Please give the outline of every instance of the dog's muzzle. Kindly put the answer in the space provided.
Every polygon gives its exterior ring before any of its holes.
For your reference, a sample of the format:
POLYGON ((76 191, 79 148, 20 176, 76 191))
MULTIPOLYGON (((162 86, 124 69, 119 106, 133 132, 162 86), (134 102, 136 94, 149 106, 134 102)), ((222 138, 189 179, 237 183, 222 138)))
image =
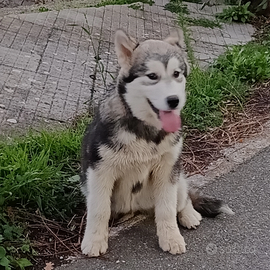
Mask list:
POLYGON ((149 104, 152 109, 157 115, 159 118, 159 110, 156 108, 154 106, 148 98, 147 100, 149 104))
POLYGON ((149 99, 147 99, 148 102, 153 111, 157 114, 158 119, 161 121, 162 127, 166 132, 174 132, 178 131, 181 127, 181 121, 179 113, 174 109, 178 106, 179 102, 179 98, 176 96, 170 96, 167 98, 167 102, 171 110, 163 111, 164 110, 159 110, 153 105, 149 99))

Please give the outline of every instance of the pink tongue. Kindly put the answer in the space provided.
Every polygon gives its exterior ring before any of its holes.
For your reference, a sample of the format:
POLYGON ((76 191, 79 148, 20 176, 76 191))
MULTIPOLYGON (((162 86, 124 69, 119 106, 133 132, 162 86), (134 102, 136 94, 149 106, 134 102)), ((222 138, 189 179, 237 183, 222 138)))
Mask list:
POLYGON ((167 132, 175 132, 180 129, 181 124, 181 120, 180 117, 176 111, 159 111, 159 116, 162 123, 162 128, 167 132))

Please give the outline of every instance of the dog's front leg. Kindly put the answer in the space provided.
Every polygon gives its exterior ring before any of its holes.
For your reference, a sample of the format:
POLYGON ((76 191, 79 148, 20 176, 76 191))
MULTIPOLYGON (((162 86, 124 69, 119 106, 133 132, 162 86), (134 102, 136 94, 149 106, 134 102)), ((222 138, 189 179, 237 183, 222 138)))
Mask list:
POLYGON ((91 257, 95 257, 105 253, 108 247, 108 225, 111 212, 111 198, 114 182, 108 174, 97 173, 93 170, 89 169, 87 173, 87 198, 86 196, 87 204, 87 221, 85 233, 82 243, 81 247, 83 254, 87 255, 91 257))
POLYGON ((177 213, 177 186, 176 182, 172 181, 171 170, 172 172, 172 166, 164 162, 163 166, 159 166, 154 172, 154 186, 155 208, 155 217, 157 229, 157 234, 159 238, 159 245, 164 251, 168 251, 173 254, 180 254, 186 251, 184 238, 181 236, 176 217, 177 213))

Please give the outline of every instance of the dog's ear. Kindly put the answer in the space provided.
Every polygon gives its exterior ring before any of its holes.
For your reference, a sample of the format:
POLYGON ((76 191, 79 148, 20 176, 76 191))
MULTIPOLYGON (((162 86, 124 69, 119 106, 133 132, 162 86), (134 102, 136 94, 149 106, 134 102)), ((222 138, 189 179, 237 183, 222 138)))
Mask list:
POLYGON ((117 30, 115 34, 115 48, 118 60, 118 62, 121 67, 122 68, 129 67, 131 63, 131 59, 133 51, 136 46, 136 42, 134 40, 127 36, 127 35, 124 31, 120 30, 117 30))
POLYGON ((185 50, 185 48, 184 35, 182 30, 178 29, 178 30, 173 31, 164 41, 172 45, 175 45, 179 47, 184 50, 185 50))
MULTIPOLYGON (((174 46, 177 46, 183 50, 187 49, 186 48, 184 40, 184 35, 182 30, 178 29, 171 33, 164 41, 174 46)), ((184 57, 184 61, 186 66, 185 76, 189 75, 190 71, 190 67, 186 58, 187 57, 184 57)))

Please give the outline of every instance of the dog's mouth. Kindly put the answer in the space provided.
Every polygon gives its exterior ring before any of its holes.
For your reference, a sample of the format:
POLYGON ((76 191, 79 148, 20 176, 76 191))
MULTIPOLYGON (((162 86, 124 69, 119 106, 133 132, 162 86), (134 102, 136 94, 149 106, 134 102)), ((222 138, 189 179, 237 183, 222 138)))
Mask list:
POLYGON ((162 128, 167 132, 174 132, 178 131, 181 127, 181 119, 179 113, 178 114, 177 110, 169 110, 165 111, 157 109, 151 102, 148 98, 147 100, 148 102, 153 111, 157 114, 158 119, 160 120, 162 124, 162 128))

